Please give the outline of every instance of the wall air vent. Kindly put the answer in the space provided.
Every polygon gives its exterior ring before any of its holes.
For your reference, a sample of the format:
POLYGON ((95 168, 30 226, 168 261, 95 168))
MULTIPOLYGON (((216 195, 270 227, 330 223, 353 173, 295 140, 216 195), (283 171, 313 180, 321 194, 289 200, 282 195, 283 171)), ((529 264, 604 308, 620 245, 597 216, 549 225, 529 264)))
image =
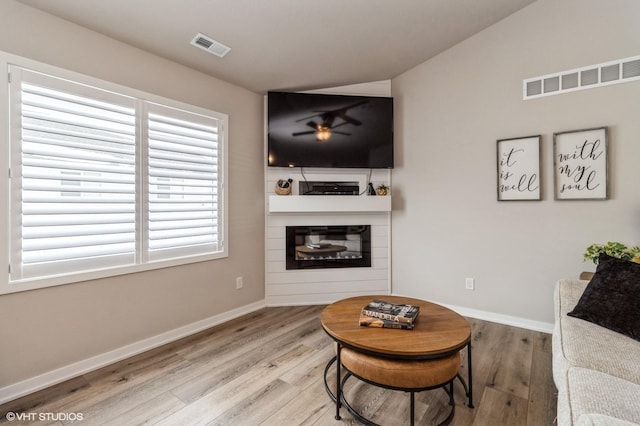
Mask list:
POLYGON ((523 100, 581 90, 640 80, 640 56, 632 57, 560 72, 523 80, 523 100))
POLYGON ((191 40, 190 44, 222 58, 231 50, 231 48, 203 34, 199 33, 191 40))

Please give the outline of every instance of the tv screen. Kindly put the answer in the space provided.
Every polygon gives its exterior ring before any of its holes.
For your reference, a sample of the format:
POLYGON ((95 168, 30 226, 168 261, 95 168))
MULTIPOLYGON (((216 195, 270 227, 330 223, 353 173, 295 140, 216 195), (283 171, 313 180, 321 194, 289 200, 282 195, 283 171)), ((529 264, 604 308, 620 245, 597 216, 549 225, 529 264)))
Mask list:
POLYGON ((361 168, 393 168, 393 99, 388 97, 373 97, 277 92, 269 92, 267 117, 268 125, 268 165, 275 167, 361 168))

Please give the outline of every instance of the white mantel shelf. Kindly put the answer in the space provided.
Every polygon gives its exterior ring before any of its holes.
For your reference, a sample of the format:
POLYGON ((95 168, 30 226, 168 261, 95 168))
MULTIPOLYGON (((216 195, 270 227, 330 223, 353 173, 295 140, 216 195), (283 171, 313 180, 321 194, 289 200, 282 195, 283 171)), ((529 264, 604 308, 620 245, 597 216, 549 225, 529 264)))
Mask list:
POLYGON ((268 209, 269 213, 308 213, 325 212, 391 212, 391 196, 326 195, 290 195, 286 196, 270 195, 268 209))

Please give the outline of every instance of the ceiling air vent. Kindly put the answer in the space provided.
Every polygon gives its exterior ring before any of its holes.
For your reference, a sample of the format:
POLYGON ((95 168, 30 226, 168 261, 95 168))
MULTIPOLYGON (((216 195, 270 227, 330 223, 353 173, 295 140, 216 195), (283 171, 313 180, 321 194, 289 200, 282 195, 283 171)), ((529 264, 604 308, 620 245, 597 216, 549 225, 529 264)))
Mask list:
POLYGON ((203 34, 199 33, 192 39, 190 44, 197 47, 202 49, 219 57, 224 57, 231 49, 231 48, 203 34))
POLYGON ((614 84, 640 80, 640 56, 637 56, 599 64, 592 65, 580 68, 527 79, 523 81, 523 99, 530 99, 574 91, 587 89, 614 84))

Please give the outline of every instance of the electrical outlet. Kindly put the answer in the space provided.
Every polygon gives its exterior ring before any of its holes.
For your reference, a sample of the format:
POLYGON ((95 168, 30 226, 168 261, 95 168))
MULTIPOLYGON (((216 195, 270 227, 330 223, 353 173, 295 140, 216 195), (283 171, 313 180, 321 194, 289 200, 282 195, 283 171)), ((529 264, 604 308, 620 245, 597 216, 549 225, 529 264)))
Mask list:
POLYGON ((242 289, 243 287, 243 277, 237 277, 236 280, 236 289, 242 289))
POLYGON ((465 289, 470 290, 474 290, 474 278, 466 278, 465 281, 465 289))

